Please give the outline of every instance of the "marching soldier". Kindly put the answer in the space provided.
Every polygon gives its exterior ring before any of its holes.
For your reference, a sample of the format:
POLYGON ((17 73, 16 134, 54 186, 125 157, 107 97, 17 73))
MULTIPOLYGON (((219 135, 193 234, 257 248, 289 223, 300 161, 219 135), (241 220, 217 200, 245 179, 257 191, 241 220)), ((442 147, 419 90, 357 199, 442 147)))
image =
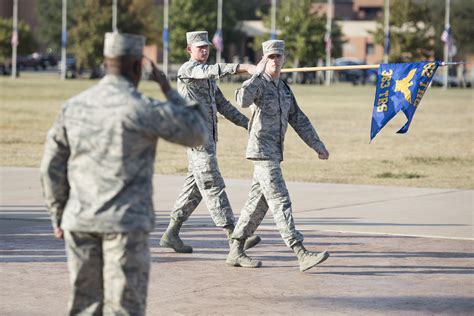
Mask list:
POLYGON ((329 258, 329 253, 325 251, 321 253, 312 252, 305 249, 302 234, 295 228, 290 197, 282 173, 280 164, 283 159, 283 147, 285 134, 289 123, 306 144, 316 151, 320 159, 328 159, 329 154, 306 115, 300 109, 290 88, 280 77, 280 73, 284 60, 284 40, 271 40, 263 43, 263 50, 264 56, 257 66, 255 73, 249 80, 245 81, 240 89, 236 91, 236 102, 243 107, 251 107, 252 116, 249 128, 249 138, 246 155, 248 159, 252 160, 254 167, 254 173, 251 191, 232 236, 235 241, 232 245, 227 260, 227 264, 251 268, 261 267, 261 262, 248 257, 244 251, 244 240, 253 234, 260 224, 269 208, 271 209, 278 229, 286 245, 292 248, 298 259, 301 272, 305 271, 329 258))
POLYGON ((47 137, 41 168, 41 179, 45 200, 51 216, 55 237, 65 240, 72 289, 69 304, 69 314, 145 315, 150 262, 149 245, 149 232, 153 230, 155 218, 152 200, 152 176, 158 137, 187 146, 202 145, 207 138, 207 128, 199 105, 189 106, 170 85, 163 73, 153 66, 152 79, 159 84, 168 101, 162 102, 143 96, 137 89, 141 76, 144 37, 130 34, 105 33, 104 53, 107 75, 96 85, 65 102, 47 137))
MULTIPOLYGON (((222 227, 229 241, 234 228, 234 215, 225 190, 225 184, 218 166, 216 149, 217 135, 217 111, 237 126, 247 129, 248 118, 238 111, 225 97, 217 85, 215 80, 228 75, 247 72, 252 73, 256 66, 247 64, 233 64, 219 63, 212 65, 206 64, 209 54, 209 48, 211 44, 208 39, 208 31, 186 32, 187 42, 187 50, 191 58, 179 68, 177 79, 177 87, 179 92, 185 99, 195 101, 205 106, 206 110, 206 119, 209 136, 204 145, 187 149, 189 165, 188 171, 183 188, 176 201, 171 216, 169 226, 159 242, 161 246, 168 247, 179 253, 192 253, 192 247, 184 244, 179 235, 182 224, 187 220, 203 198, 216 226, 222 227)), ((261 239, 257 236, 249 236, 244 245, 246 249, 255 246, 261 239)))

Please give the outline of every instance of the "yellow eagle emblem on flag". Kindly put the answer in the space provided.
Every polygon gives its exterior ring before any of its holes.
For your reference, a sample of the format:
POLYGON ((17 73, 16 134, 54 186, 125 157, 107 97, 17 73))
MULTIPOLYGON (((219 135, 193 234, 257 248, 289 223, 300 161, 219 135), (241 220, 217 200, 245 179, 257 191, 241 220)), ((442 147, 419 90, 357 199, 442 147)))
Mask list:
POLYGON ((409 89, 413 84, 412 79, 415 74, 417 69, 415 68, 410 71, 406 77, 400 80, 396 80, 395 91, 397 92, 401 92, 403 93, 406 100, 411 104, 411 93, 409 89))

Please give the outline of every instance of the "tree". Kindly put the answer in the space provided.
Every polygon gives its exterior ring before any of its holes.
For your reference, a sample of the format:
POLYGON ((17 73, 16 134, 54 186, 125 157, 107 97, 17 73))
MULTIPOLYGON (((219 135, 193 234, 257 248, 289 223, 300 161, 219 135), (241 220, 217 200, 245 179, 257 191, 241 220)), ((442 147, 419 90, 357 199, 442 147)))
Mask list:
MULTIPOLYGON (((11 42, 13 29, 12 30, 13 20, 10 18, 0 18, 0 64, 4 64, 7 59, 11 58, 12 54, 12 46, 11 42)), ((29 25, 22 21, 18 21, 18 27, 17 25, 18 33, 19 44, 17 47, 17 54, 22 55, 29 54, 33 52, 36 46, 31 30, 29 25)))
MULTIPOLYGON (((389 62, 407 62, 428 59, 432 58, 434 46, 434 30, 430 21, 430 1, 393 0, 390 4, 390 43, 389 62)), ((373 33, 375 42, 381 45, 384 43, 384 33, 383 20, 379 20, 376 31, 373 33)))
MULTIPOLYGON (((281 1, 277 11, 277 27, 282 33, 277 37, 285 41, 286 53, 286 63, 298 67, 302 65, 307 66, 313 66, 317 64, 317 59, 326 57, 324 36, 326 32, 326 17, 308 14, 314 1, 308 0, 287 0, 281 1)), ((340 56, 342 43, 340 26, 333 22, 331 31, 332 43, 332 56, 340 56)), ((263 17, 264 23, 268 28, 270 25, 271 13, 263 17)), ((255 43, 255 49, 260 49, 262 41, 270 39, 268 38, 260 38, 255 43)))
MULTIPOLYGON (((38 0, 38 8, 37 6, 39 25, 39 40, 47 47, 54 51, 59 51, 61 45, 62 25, 62 1, 54 0, 38 0)), ((67 28, 70 29, 74 27, 76 23, 76 17, 74 13, 80 6, 81 8, 85 0, 69 0, 67 3, 67 28)), ((74 44, 68 39, 68 45, 74 44)))
MULTIPOLYGON (((91 77, 98 76, 100 68, 99 66, 103 59, 103 48, 104 34, 111 31, 112 17, 112 0, 84 0, 82 7, 77 8, 75 12, 76 20, 76 25, 70 29, 70 36, 74 43, 73 50, 80 68, 84 67, 92 69, 91 77)), ((120 32, 139 34, 146 36, 147 43, 156 43, 161 36, 161 32, 156 22, 158 14, 157 9, 153 4, 153 0, 123 0, 118 1, 117 16, 117 26, 120 32)))

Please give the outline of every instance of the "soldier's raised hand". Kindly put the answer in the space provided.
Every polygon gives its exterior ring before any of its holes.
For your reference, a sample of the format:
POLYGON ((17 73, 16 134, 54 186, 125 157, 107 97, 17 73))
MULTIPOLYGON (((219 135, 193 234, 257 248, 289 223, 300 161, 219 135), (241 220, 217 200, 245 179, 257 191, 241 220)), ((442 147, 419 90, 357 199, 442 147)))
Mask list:
POLYGON ((266 68, 266 64, 267 64, 269 59, 268 58, 267 56, 263 56, 261 61, 257 64, 255 72, 256 74, 260 75, 264 73, 266 68))
POLYGON ((150 77, 152 80, 159 84, 164 94, 166 94, 171 88, 171 87, 167 78, 163 71, 159 69, 153 61, 149 58, 145 56, 144 57, 150 62, 152 69, 152 71, 150 77))

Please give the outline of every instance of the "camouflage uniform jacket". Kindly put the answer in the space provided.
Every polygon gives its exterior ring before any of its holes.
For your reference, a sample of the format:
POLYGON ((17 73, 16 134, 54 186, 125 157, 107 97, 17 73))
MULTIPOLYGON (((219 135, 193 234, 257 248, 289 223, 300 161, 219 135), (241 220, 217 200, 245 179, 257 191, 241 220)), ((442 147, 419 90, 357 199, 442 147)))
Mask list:
POLYGON ((150 231, 154 228, 154 210, 152 200, 152 181, 157 139, 161 137, 169 141, 188 146, 196 146, 202 144, 208 136, 200 106, 188 106, 174 89, 167 94, 168 102, 158 102, 139 93, 131 82, 120 76, 107 75, 96 85, 67 101, 63 106, 53 126, 47 136, 41 168, 41 179, 45 200, 51 216, 53 226, 72 231, 109 233, 111 232, 150 231))
POLYGON ((261 75, 254 75, 248 80, 244 82, 241 88, 236 91, 236 102, 243 107, 247 107, 251 106, 252 114, 249 125, 249 140, 246 153, 247 159, 274 160, 283 161, 284 140, 286 131, 289 123, 305 143, 317 152, 319 152, 325 148, 318 135, 307 116, 301 111, 289 86, 282 80, 273 80, 266 74, 261 75))
POLYGON ((206 108, 206 116, 209 135, 209 139, 206 143, 207 147, 213 148, 218 139, 217 134, 217 112, 221 113, 223 116, 235 124, 247 129, 248 125, 248 118, 232 105, 225 97, 217 85, 215 80, 231 74, 235 74, 237 70, 238 64, 231 64, 221 63, 210 65, 198 62, 192 59, 182 65, 178 71, 177 78, 177 89, 181 96, 188 100, 192 100, 198 102, 206 108))

